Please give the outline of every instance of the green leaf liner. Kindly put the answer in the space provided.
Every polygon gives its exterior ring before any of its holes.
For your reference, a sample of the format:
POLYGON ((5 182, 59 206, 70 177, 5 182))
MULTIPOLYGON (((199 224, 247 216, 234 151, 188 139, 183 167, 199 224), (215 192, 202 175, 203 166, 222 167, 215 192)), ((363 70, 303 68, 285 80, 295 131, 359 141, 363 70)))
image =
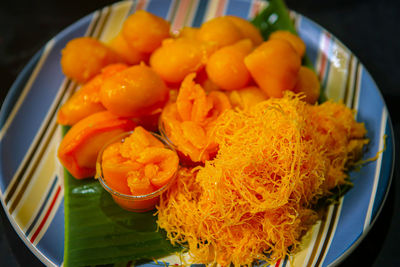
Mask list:
POLYGON ((260 12, 257 16, 253 18, 251 22, 260 30, 264 40, 267 40, 270 34, 275 31, 280 30, 286 30, 291 32, 297 34, 295 28, 287 10, 287 8, 283 1, 279 0, 271 0, 266 2, 268 3, 265 9, 260 12))
MULTIPOLYGON (((64 266, 76 266, 99 265, 109 264, 147 259, 151 260, 163 256, 168 255, 180 249, 173 247, 167 239, 164 232, 157 230, 156 218, 153 211, 142 213, 127 212, 115 204, 111 196, 103 189, 98 181, 93 179, 78 180, 74 178, 65 170, 64 175, 65 235, 64 258, 64 266)), ((63 127, 64 134, 67 130, 67 127, 63 127)))
MULTIPOLYGON (((136 213, 125 211, 115 204, 112 198, 101 186, 98 181, 93 179, 77 180, 65 171, 64 189, 65 231, 64 266, 80 266, 114 264, 132 261, 140 261, 144 259, 153 259, 173 253, 181 249, 173 247, 167 239, 164 232, 157 230, 156 217, 152 216, 154 212, 136 213)), ((280 0, 270 0, 267 7, 251 21, 259 29, 266 40, 270 33, 277 30, 286 30, 297 33, 284 3, 280 0)), ((313 67, 309 59, 305 56, 303 64, 313 69, 313 67)), ((64 134, 68 131, 69 127, 63 127, 64 134)))

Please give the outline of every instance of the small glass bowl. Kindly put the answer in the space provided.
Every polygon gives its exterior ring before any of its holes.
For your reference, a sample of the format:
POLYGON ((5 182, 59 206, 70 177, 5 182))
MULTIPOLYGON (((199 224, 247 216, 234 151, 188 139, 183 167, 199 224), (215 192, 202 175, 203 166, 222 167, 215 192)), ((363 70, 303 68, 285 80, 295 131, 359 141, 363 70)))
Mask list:
MULTIPOLYGON (((112 188, 107 184, 106 179, 103 174, 102 163, 102 156, 104 151, 108 146, 117 142, 124 142, 124 139, 129 136, 133 132, 126 132, 114 138, 103 147, 99 153, 97 158, 96 167, 96 173, 95 178, 99 180, 100 183, 105 190, 110 193, 115 203, 125 210, 136 212, 145 212, 154 209, 157 204, 158 204, 160 196, 163 193, 169 188, 176 178, 178 171, 179 165, 177 166, 177 170, 173 176, 167 184, 153 192, 149 194, 143 195, 130 195, 121 193, 117 191, 112 188)), ((164 144, 165 148, 172 150, 176 153, 175 149, 161 136, 150 131, 151 134, 164 144)))

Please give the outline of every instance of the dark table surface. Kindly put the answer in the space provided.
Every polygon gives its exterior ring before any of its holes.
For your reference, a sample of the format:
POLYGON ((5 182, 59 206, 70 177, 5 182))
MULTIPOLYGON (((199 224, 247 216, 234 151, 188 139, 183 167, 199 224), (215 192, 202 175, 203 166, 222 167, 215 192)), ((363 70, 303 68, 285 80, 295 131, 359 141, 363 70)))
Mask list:
MULTIPOLYGON (((356 55, 369 71, 380 89, 385 99, 394 125, 395 139, 400 140, 400 114, 396 108, 400 102, 400 1, 396 0, 286 0, 288 7, 303 14, 321 25, 332 33, 348 47, 356 55)), ((96 0, 68 1, 64 0, 53 1, 45 0, 24 0, 16 1, 2 0, 0 4, 0 99, 2 103, 7 92, 21 70, 31 57, 50 39, 60 31, 80 18, 103 6, 116 1, 96 0)), ((400 254, 399 250, 400 232, 400 195, 399 164, 396 164, 394 175, 389 193, 384 206, 378 219, 364 240, 340 266, 400 266, 400 254)), ((29 250, 19 238, 10 224, 2 208, 0 208, 0 266, 43 266, 40 262, 29 250)), ((396 142, 396 152, 400 151, 398 142, 396 142)))

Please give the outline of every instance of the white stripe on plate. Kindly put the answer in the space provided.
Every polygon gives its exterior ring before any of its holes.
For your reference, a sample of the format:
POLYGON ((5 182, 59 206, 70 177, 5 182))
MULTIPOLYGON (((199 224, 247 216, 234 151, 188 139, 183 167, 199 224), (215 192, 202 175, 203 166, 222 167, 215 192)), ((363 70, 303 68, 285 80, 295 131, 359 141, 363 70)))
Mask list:
MULTIPOLYGON (((334 209, 334 205, 330 205, 327 212, 325 221, 321 223, 320 227, 324 227, 322 232, 320 241, 317 248, 316 248, 316 252, 312 262, 311 261, 311 266, 315 266, 316 262, 317 262, 322 249, 324 244, 324 240, 326 239, 328 233, 329 227, 330 222, 331 222, 334 209)), ((306 261, 305 262, 305 266, 307 266, 310 264, 309 259, 310 261, 310 256, 308 256, 306 261)), ((309 247, 311 248, 310 250, 311 254, 315 249, 315 247, 314 249, 315 244, 309 247)), ((315 238, 314 243, 316 240, 315 238)))
MULTIPOLYGON (((0 140, 3 138, 7 131, 17 112, 21 106, 24 100, 39 72, 47 58, 47 57, 55 43, 54 38, 48 42, 42 55, 36 67, 19 98, 18 99, 4 126, 0 132, 0 140)), ((46 125, 46 121, 48 120, 48 114, 47 114, 38 132, 32 142, 24 157, 18 167, 14 175, 6 189, 5 188, 4 196, 7 196, 10 190, 13 186, 16 180, 15 177, 19 176, 23 168, 27 163, 28 159, 33 152, 36 143, 40 141, 39 138, 44 130, 46 130, 43 125, 46 125)), ((59 94, 55 97, 58 98, 59 94)), ((63 84, 60 86, 64 86, 64 82, 63 84)), ((10 204, 10 202, 7 203, 10 204)))
MULTIPOLYGON (((333 226, 333 228, 329 237, 328 243, 324 252, 322 258, 320 262, 320 266, 323 266, 324 261, 328 252, 333 239, 335 235, 335 234, 339 219, 340 219, 341 210, 343 205, 343 195, 339 200, 339 202, 335 219, 333 226)), ((333 209, 333 207, 335 206, 331 205, 333 209)))
MULTIPOLYGON (((50 131, 56 123, 56 116, 52 117, 48 128, 44 127, 47 124, 45 119, 42 124, 40 132, 45 131, 42 139, 38 138, 42 135, 38 133, 35 138, 29 149, 27 155, 29 155, 32 149, 36 147, 36 143, 38 143, 37 150, 35 151, 42 151, 48 148, 43 147, 45 146, 47 140, 51 140, 52 136, 50 131)), ((36 167, 36 162, 42 159, 38 159, 38 153, 34 153, 31 159, 31 161, 26 163, 27 165, 25 171, 22 175, 22 180, 21 178, 19 182, 15 191, 7 203, 7 207, 10 207, 17 197, 27 178, 32 180, 32 177, 28 177, 28 174, 31 173, 32 169, 36 167)), ((12 186, 10 185, 15 183, 16 179, 21 171, 21 169, 25 164, 20 164, 19 168, 16 173, 13 177, 12 180, 6 190, 7 194, 9 190, 12 186)), ((27 156, 24 157, 23 163, 27 160, 27 156)), ((30 180, 28 186, 33 182, 30 180)), ((15 214, 15 210, 11 213, 15 214)), ((20 205, 20 203, 17 204, 20 205)))
POLYGON ((43 65, 47 58, 55 43, 55 39, 52 39, 45 45, 44 50, 29 79, 19 97, 13 108, 6 121, 3 127, 0 131, 0 141, 3 139, 11 123, 16 115, 22 104, 31 87, 43 65))
POLYGON ((387 119, 388 114, 387 111, 386 107, 383 107, 381 118, 381 123, 380 127, 379 140, 378 152, 379 154, 378 158, 376 162, 376 166, 374 178, 373 188, 372 188, 370 200, 366 216, 363 230, 364 230, 370 225, 372 214, 373 207, 375 199, 377 187, 378 185, 381 168, 382 162, 382 153, 379 152, 382 151, 384 147, 384 137, 387 119))

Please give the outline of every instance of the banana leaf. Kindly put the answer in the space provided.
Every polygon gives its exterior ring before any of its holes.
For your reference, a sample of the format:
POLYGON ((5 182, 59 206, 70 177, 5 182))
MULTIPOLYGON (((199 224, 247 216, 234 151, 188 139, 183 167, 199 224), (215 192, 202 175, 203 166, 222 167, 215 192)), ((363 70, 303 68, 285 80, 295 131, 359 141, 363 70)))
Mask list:
MULTIPOLYGON (((95 179, 76 180, 65 170, 64 181, 65 229, 64 266, 87 266, 113 264, 121 264, 130 261, 134 262, 155 259, 179 251, 180 247, 173 247, 166 238, 165 233, 157 229, 156 218, 153 211, 145 213, 136 213, 125 211, 115 204, 110 196, 95 179)), ((260 29, 266 40, 269 34, 276 30, 288 30, 295 33, 295 29, 287 11, 285 4, 280 0, 270 0, 266 9, 251 21, 260 29)), ((311 67, 311 63, 306 59, 305 64, 311 67)), ((65 126, 63 130, 64 134, 69 130, 65 126)))
MULTIPOLYGON (((98 181, 93 179, 79 180, 73 178, 65 169, 64 174, 65 236, 64 261, 64 266, 82 266, 112 264, 122 262, 134 261, 146 259, 150 260, 167 255, 179 250, 177 247, 173 247, 167 239, 164 232, 157 229, 156 218, 153 211, 142 213, 135 213, 126 211, 115 204, 111 196, 103 189, 98 181)), ((62 129, 66 133, 67 127, 62 129)))
POLYGON ((265 9, 262 10, 257 16, 253 18, 251 22, 260 30, 264 40, 267 40, 270 34, 275 31, 280 30, 284 30, 289 31, 292 33, 297 34, 296 30, 291 19, 286 6, 283 1, 279 0, 271 0, 266 2, 268 3, 265 9))

